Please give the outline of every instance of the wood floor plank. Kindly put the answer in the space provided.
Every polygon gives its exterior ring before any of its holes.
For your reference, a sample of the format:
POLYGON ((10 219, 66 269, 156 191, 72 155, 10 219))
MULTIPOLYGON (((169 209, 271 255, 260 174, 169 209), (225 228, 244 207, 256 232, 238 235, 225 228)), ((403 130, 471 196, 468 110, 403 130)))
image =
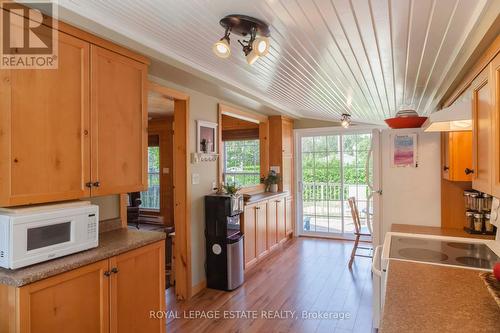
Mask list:
POLYGON ((167 333, 211 332, 223 333, 228 332, 248 333, 273 332, 293 333, 338 332, 372 332, 371 307, 371 260, 364 258, 357 258, 351 272, 347 266, 353 242, 323 239, 305 238, 296 238, 286 243, 284 249, 271 256, 247 273, 245 283, 235 291, 227 292, 210 289, 204 290, 190 300, 182 302, 176 301, 173 290, 167 291, 167 310, 171 310, 182 318, 177 319, 169 318, 167 322, 167 333), (196 311, 218 313, 222 318, 216 319, 188 317, 196 311), (326 319, 317 319, 318 314, 330 315, 348 312, 351 317, 345 320, 340 320, 333 317, 326 319), (250 311, 257 316, 243 319, 224 318, 224 314, 239 315, 250 311), (268 316, 279 314, 283 317, 272 319, 268 316), (305 320, 302 316, 303 310, 310 318, 305 320), (291 311, 295 311, 294 318, 290 317, 291 311))

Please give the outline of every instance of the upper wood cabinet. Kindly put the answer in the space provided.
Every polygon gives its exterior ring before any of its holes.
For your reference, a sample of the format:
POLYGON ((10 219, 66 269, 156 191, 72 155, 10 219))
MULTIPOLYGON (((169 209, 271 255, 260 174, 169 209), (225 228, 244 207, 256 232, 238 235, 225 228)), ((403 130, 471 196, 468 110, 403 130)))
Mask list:
POLYGON ((472 181, 472 175, 468 172, 473 169, 472 162, 472 132, 446 132, 442 134, 442 178, 451 181, 472 181))
POLYGON ((147 184, 147 65, 98 46, 92 45, 91 50, 92 69, 91 74, 91 103, 92 135, 92 170, 93 194, 100 195, 146 190, 147 184))
MULTIPOLYGON (((147 109, 146 105, 147 73, 147 64, 131 58, 131 52, 123 50, 127 57, 63 32, 58 31, 58 69, 38 69, 0 70, 0 207, 74 199, 92 196, 140 191, 147 188, 147 109)), ((88 37, 94 42, 98 42, 98 38, 82 33, 82 37, 88 37)), ((103 43, 109 48, 121 50, 110 43, 103 43)))
POLYGON ((500 198, 500 54, 498 54, 493 60, 490 65, 490 77, 492 88, 493 110, 493 137, 492 135, 494 141, 493 146, 493 154, 494 158, 493 162, 494 166, 494 173, 492 177, 492 193, 495 197, 500 198))
POLYGON ((71 199, 90 196, 90 189, 84 185, 90 180, 90 119, 89 104, 90 44, 72 36, 59 32, 59 42, 58 69, 51 70, 37 69, 0 70, 0 206, 28 204, 71 199))
POLYGON ((269 119, 269 166, 276 166, 280 167, 280 178, 279 189, 283 191, 287 191, 293 196, 293 160, 294 149, 293 138, 293 120, 282 116, 271 116, 269 119))
POLYGON ((490 68, 489 66, 484 69, 472 83, 472 100, 473 122, 473 175, 472 173, 473 188, 479 191, 492 194, 493 155, 492 157, 493 133, 492 125, 493 121, 493 109, 492 92, 491 90, 495 83, 490 81, 490 68))

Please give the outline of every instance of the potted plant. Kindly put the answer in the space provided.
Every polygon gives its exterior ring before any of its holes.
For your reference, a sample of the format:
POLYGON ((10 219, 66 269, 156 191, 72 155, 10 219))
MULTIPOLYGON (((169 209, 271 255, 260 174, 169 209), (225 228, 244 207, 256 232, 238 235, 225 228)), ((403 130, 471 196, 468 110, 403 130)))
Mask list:
POLYGON ((224 184, 223 187, 224 191, 228 194, 233 196, 237 194, 237 192, 242 188, 235 185, 237 184, 224 184))
POLYGON ((266 191, 268 191, 274 193, 278 192, 279 175, 273 170, 271 170, 268 175, 268 176, 263 179, 263 182, 266 186, 266 191))

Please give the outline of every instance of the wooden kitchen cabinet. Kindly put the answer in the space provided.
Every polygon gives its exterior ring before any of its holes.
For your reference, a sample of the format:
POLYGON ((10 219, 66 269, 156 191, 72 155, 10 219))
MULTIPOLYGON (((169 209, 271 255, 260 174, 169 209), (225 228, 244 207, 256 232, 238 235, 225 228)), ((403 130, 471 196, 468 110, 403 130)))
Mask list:
POLYGON ((58 69, 0 69, 0 207, 59 201, 110 194, 116 194, 144 190, 147 186, 147 109, 146 105, 147 73, 147 60, 127 50, 60 22, 58 34, 58 69))
POLYGON ((273 250, 277 246, 279 241, 277 237, 277 213, 276 215, 277 207, 277 202, 274 200, 269 200, 267 207, 267 242, 269 250, 273 250))
POLYGON ((442 178, 451 181, 472 181, 472 174, 467 174, 467 170, 473 170, 472 159, 472 132, 444 132, 442 135, 442 178))
POLYGON ((110 292, 111 315, 110 328, 110 333, 165 332, 165 321, 148 318, 150 311, 165 309, 165 301, 164 288, 165 284, 164 257, 165 251, 163 242, 153 244, 122 254, 110 259, 110 269, 116 268, 117 273, 111 275, 110 292))
POLYGON ((92 143, 92 172, 93 184, 92 193, 96 195, 103 195, 147 190, 147 65, 98 46, 91 45, 91 95, 92 143))
POLYGON ((285 210, 285 197, 281 197, 275 200, 276 204, 276 209, 277 231, 277 236, 278 242, 282 242, 287 239, 286 238, 286 231, 285 210))
POLYGON ((89 105, 90 43, 59 31, 58 39, 59 47, 58 68, 49 70, 34 69, 0 70, 0 206, 7 206, 73 199, 90 196, 90 189, 84 185, 90 180, 90 113, 89 105))
POLYGON ((64 332, 87 333, 104 333, 109 332, 109 287, 108 278, 103 274, 109 270, 108 260, 104 260, 68 272, 33 283, 18 289, 19 319, 19 333, 43 333, 64 332))
POLYGON ((493 120, 493 114, 492 87, 495 83, 491 81, 489 66, 484 69, 472 83, 472 105, 473 127, 473 165, 472 176, 473 188, 479 191, 491 194, 492 190, 493 162, 493 130, 492 126, 493 120))
POLYGON ((267 238, 267 202, 261 202, 255 206, 256 226, 256 250, 257 258, 260 258, 264 256, 268 253, 267 238))
POLYGON ((490 75, 493 105, 493 131, 492 135, 493 141, 493 167, 494 173, 492 176, 492 193, 495 197, 500 198, 500 54, 498 54, 492 61, 490 65, 490 75))
POLYGON ((257 258, 256 249, 256 205, 249 205, 244 208, 243 224, 244 238, 244 248, 245 268, 249 267, 256 263, 257 258))
POLYGON ((2 310, 0 316, 0 332, 19 333, 43 333, 66 332, 79 333, 156 332, 161 333, 165 332, 165 321, 161 319, 151 319, 148 311, 165 311, 164 246, 164 240, 128 252, 17 288, 12 286, 0 285, 0 305, 2 310))
POLYGON ((286 230, 286 234, 287 236, 291 234, 293 234, 295 226, 294 217, 294 208, 293 197, 289 196, 285 198, 285 216, 286 230))
POLYGON ((293 192, 293 164, 294 158, 293 129, 293 120, 282 116, 271 116, 269 119, 269 147, 270 151, 269 156, 269 166, 276 166, 280 168, 280 173, 279 191, 288 191, 291 195, 293 192))

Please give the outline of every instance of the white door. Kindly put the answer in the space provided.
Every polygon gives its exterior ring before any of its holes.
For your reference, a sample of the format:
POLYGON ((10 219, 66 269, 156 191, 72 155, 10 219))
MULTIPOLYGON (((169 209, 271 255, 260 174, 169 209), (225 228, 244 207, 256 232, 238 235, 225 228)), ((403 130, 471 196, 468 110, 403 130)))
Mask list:
POLYGON ((373 208, 378 202, 372 203, 373 196, 372 191, 379 186, 373 172, 374 159, 371 158, 373 149, 378 149, 378 145, 373 145, 373 139, 378 140, 378 130, 374 137, 371 129, 353 130, 337 129, 296 130, 296 134, 297 206, 297 231, 299 235, 353 238, 354 226, 348 203, 348 197, 356 197, 363 225, 368 229, 369 222, 375 218, 373 208))

